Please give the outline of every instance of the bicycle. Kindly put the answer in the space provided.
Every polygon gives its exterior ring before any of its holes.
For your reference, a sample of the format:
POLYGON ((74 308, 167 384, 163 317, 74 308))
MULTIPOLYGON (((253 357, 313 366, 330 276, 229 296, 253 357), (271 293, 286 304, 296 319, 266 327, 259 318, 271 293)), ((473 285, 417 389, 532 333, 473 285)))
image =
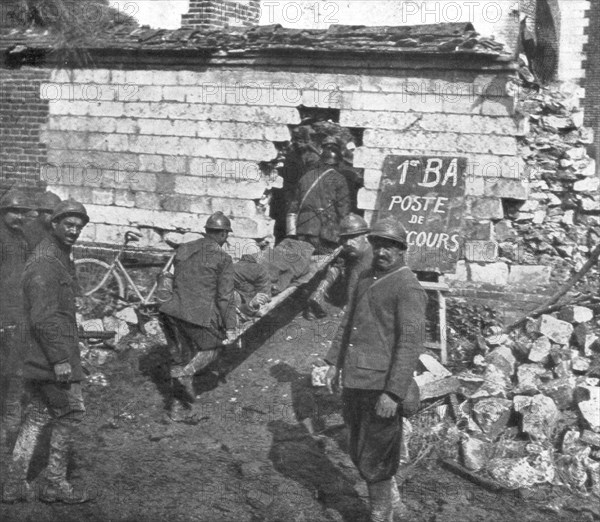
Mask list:
MULTIPOLYGON (((122 301, 127 301, 127 288, 131 288, 139 301, 138 305, 146 308, 158 304, 166 299, 159 297, 157 301, 153 299, 159 285, 159 278, 156 279, 148 294, 144 296, 141 289, 134 281, 121 261, 124 252, 129 243, 139 241, 141 234, 133 231, 126 231, 122 245, 117 252, 111 264, 96 258, 83 258, 75 260, 76 273, 81 292, 84 297, 90 297, 102 290, 122 301)), ((161 275, 168 273, 174 263, 175 251, 161 270, 161 275)), ((177 246, 168 242, 169 246, 174 248, 177 246)))

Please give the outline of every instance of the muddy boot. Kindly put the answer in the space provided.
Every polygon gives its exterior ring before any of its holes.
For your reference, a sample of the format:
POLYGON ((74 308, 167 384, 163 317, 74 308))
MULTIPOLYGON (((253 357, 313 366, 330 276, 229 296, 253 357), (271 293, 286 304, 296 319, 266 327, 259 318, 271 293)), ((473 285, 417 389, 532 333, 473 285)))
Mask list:
POLYGON ((408 509, 404 503, 402 502, 401 497, 395 477, 391 478, 391 497, 393 513, 393 518, 394 522, 401 522, 402 520, 406 520, 409 514, 408 509))
POLYGON ((27 481, 27 475, 29 466, 39 437, 49 418, 47 411, 40 411, 36 408, 30 408, 27 412, 25 419, 19 431, 8 466, 5 482, 2 489, 2 503, 12 503, 20 501, 29 501, 33 499, 34 493, 32 486, 27 481))
POLYGON ((50 450, 46 472, 47 484, 40 492, 40 500, 49 503, 60 502, 68 504, 77 504, 87 502, 91 500, 89 496, 85 490, 73 487, 67 480, 67 467, 68 455, 72 446, 72 439, 75 426, 73 423, 63 419, 55 422, 52 428, 50 446, 50 450))
POLYGON ((370 505, 370 518, 371 522, 393 522, 392 495, 392 481, 390 479, 374 483, 368 484, 368 489, 370 505))

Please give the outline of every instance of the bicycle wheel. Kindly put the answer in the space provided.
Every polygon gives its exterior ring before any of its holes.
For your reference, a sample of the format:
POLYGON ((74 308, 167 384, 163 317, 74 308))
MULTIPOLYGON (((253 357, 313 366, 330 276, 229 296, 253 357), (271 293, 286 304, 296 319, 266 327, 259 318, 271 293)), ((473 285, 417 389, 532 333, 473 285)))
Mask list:
POLYGON ((88 297, 102 289, 109 295, 123 299, 125 298, 125 288, 122 279, 114 270, 109 274, 110 265, 101 260, 90 258, 75 259, 76 276, 83 296, 88 297))

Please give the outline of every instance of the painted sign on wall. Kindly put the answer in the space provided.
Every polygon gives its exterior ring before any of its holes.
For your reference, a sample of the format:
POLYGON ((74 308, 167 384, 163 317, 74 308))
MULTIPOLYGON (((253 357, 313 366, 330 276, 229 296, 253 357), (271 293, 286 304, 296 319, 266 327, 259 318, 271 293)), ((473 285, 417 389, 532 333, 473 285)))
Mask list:
POLYGON ((417 156, 392 155, 385 158, 379 193, 377 219, 394 215, 407 228, 409 248, 407 255, 407 263, 416 271, 454 272, 462 246, 461 232, 465 207, 465 178, 467 159, 463 157, 417 156))

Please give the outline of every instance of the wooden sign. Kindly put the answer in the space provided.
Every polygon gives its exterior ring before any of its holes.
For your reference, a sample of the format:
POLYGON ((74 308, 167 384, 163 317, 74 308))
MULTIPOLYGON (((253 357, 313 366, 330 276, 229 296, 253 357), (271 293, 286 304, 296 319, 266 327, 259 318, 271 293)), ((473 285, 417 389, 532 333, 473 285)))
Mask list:
POLYGON ((462 248, 461 233, 465 208, 465 176, 467 161, 465 157, 419 156, 394 156, 386 156, 379 190, 376 219, 394 216, 405 226, 408 232, 408 243, 407 262, 412 269, 417 271, 454 272, 462 248))

